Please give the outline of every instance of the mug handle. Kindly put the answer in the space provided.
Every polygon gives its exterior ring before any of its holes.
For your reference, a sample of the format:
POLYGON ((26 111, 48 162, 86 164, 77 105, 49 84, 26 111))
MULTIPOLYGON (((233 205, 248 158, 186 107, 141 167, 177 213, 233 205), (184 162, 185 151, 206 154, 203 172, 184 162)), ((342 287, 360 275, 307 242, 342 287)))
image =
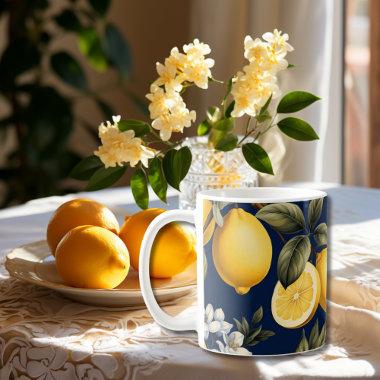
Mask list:
POLYGON ((195 215, 193 211, 187 210, 169 210, 157 216, 150 224, 146 231, 141 245, 139 259, 139 278, 142 295, 148 310, 156 322, 166 328, 171 330, 180 331, 197 330, 197 326, 196 317, 174 317, 164 312, 155 299, 152 288, 150 278, 150 260, 152 247, 156 236, 160 229, 170 222, 182 221, 195 224, 195 215))

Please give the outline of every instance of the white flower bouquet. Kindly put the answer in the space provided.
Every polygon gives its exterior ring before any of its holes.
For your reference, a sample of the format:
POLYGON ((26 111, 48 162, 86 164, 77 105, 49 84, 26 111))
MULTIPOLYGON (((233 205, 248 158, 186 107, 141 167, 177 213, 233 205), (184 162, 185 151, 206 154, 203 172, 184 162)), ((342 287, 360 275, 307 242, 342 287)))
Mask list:
POLYGON ((235 149, 241 149, 245 159, 250 166, 259 172, 273 174, 272 164, 267 153, 259 144, 259 138, 273 127, 278 127, 284 134, 296 140, 307 141, 318 139, 318 135, 306 121, 293 117, 285 117, 278 121, 278 115, 297 112, 320 99, 316 95, 302 91, 293 91, 282 97, 275 108, 271 105, 280 95, 277 76, 280 71, 294 67, 284 58, 294 49, 288 42, 289 36, 276 30, 254 40, 248 35, 244 41, 244 56, 249 63, 240 71, 225 83, 213 78, 211 71, 215 60, 205 57, 211 53, 210 46, 196 39, 191 43, 183 46, 183 53, 177 47, 173 48, 164 63, 156 63, 158 78, 151 84, 150 91, 146 96, 149 101, 150 122, 138 120, 126 119, 117 116, 99 126, 100 145, 93 155, 82 160, 71 172, 72 177, 81 180, 89 180, 87 190, 97 190, 112 185, 128 170, 133 170, 130 183, 136 203, 142 208, 147 208, 149 203, 148 184, 162 201, 166 201, 168 184, 177 189, 190 168, 192 157, 191 150, 186 146, 181 146, 183 139, 173 139, 173 133, 181 133, 195 122, 196 114, 194 110, 189 110, 182 97, 187 88, 191 86, 207 89, 210 82, 226 85, 225 95, 218 106, 210 107, 206 113, 206 118, 197 126, 197 133, 201 136, 208 135, 209 146, 220 151, 229 151, 235 149), (246 117, 244 136, 238 136, 235 129, 235 118, 246 117))

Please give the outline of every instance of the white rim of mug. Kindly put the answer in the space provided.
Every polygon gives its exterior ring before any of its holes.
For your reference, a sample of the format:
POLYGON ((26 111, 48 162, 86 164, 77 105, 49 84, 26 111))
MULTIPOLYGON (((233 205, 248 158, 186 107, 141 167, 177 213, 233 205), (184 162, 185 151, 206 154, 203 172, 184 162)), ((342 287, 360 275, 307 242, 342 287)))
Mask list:
POLYGON ((231 203, 271 203, 294 202, 307 201, 326 197, 327 193, 320 190, 306 188, 288 187, 249 187, 247 188, 228 188, 203 190, 197 193, 197 198, 231 203), (278 192, 278 195, 271 196, 266 195, 265 192, 278 192), (259 192, 263 194, 254 194, 259 192))

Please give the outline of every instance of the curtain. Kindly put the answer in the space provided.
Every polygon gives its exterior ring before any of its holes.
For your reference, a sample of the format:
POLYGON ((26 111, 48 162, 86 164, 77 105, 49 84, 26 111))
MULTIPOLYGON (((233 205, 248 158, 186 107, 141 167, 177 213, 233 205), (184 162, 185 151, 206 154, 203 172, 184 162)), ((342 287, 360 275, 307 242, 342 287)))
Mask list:
MULTIPOLYGON (((298 114, 315 128, 321 138, 316 142, 299 142, 291 140, 273 128, 261 142, 270 155, 276 172, 275 176, 262 176, 262 184, 279 183, 283 181, 341 182, 342 150, 342 67, 343 57, 342 40, 343 0, 236 0, 193 0, 191 12, 191 37, 200 39, 210 44, 216 64, 212 74, 217 78, 229 78, 246 64, 243 54, 243 42, 245 35, 249 34, 253 37, 261 36, 265 32, 277 28, 290 35, 290 42, 296 50, 288 54, 288 61, 297 67, 279 74, 280 84, 283 94, 290 90, 301 89, 319 95, 322 100, 298 114)), ((211 91, 193 94, 193 102, 201 113, 209 106, 215 103, 222 96, 224 89, 213 83, 211 91)))

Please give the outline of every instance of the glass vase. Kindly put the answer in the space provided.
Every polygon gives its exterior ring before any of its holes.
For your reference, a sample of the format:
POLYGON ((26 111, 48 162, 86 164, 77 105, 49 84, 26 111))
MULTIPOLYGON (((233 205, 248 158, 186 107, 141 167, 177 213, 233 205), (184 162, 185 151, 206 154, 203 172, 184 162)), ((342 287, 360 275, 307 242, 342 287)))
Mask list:
POLYGON ((241 149, 237 149, 227 152, 218 151, 208 146, 208 139, 206 135, 201 137, 193 137, 185 139, 182 145, 190 148, 192 155, 192 164, 186 177, 182 181, 180 186, 179 205, 180 209, 194 209, 195 205, 197 192, 209 189, 234 188, 251 187, 258 186, 258 175, 256 171, 247 164, 242 154, 241 149))

